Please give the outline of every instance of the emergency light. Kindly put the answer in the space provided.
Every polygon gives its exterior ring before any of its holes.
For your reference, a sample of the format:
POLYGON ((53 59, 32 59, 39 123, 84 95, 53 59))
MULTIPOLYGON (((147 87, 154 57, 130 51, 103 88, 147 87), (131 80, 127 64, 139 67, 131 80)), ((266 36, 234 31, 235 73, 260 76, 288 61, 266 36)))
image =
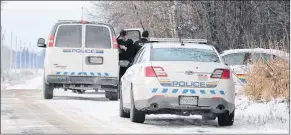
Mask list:
MULTIPOLYGON (((149 42, 178 42, 180 41, 179 38, 149 38, 149 42)), ((180 40, 184 43, 196 43, 203 44, 207 44, 207 40, 205 39, 182 39, 180 40)))

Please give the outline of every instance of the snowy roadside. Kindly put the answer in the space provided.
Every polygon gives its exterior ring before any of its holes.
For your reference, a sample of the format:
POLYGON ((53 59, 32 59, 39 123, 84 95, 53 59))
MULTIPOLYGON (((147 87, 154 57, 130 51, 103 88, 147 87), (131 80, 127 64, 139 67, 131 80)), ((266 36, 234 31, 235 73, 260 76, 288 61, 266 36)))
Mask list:
POLYGON ((38 89, 42 87, 42 84, 38 82, 42 81, 38 78, 43 76, 43 69, 17 69, 19 70, 14 70, 7 74, 4 75, 5 79, 2 83, 1 81, 1 90, 14 89, 38 89), (36 86, 36 85, 40 85, 41 86, 36 86), (37 83, 35 82, 36 80, 37 82, 37 83))

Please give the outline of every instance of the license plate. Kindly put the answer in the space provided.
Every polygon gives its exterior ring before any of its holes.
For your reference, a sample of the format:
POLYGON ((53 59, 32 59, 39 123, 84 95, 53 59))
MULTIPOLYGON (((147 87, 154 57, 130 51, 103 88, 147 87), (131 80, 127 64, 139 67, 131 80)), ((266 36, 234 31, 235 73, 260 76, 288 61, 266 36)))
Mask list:
POLYGON ((92 64, 102 64, 103 62, 103 57, 89 57, 89 62, 92 64))
POLYGON ((179 101, 180 104, 183 105, 197 105, 198 103, 198 97, 192 96, 180 96, 179 101))

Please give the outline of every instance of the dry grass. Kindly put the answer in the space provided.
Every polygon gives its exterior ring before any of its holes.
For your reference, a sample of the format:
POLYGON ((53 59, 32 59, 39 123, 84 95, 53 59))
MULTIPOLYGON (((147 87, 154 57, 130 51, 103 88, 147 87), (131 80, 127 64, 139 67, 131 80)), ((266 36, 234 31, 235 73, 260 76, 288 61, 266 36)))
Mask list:
POLYGON ((276 59, 264 63, 264 62, 259 61, 254 64, 251 70, 247 76, 248 83, 247 84, 244 91, 246 96, 247 96, 251 99, 256 100, 264 100, 269 101, 272 99, 279 98, 283 98, 289 101, 290 99, 289 92, 290 94, 290 75, 289 62, 288 62, 281 60, 276 59))

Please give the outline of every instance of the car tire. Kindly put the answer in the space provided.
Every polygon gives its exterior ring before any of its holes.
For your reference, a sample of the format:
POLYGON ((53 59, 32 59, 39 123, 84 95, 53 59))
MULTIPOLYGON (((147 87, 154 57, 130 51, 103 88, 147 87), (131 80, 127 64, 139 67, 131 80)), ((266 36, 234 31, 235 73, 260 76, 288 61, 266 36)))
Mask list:
POLYGON ((113 101, 117 101, 118 99, 118 93, 116 92, 109 92, 108 99, 109 97, 109 100, 113 101))
POLYGON ((52 99, 53 97, 53 89, 55 89, 44 81, 46 80, 43 80, 43 93, 44 99, 52 99))
POLYGON ((133 98, 133 94, 131 90, 131 102, 130 115, 130 119, 132 122, 139 123, 144 123, 145 119, 145 115, 146 115, 144 111, 140 111, 135 108, 134 100, 133 98))
POLYGON ((233 112, 229 114, 228 112, 226 113, 220 114, 218 117, 218 125, 221 126, 232 126, 234 121, 234 110, 233 112))
POLYGON ((119 113, 120 117, 126 118, 130 118, 130 113, 125 111, 124 112, 125 108, 123 107, 123 103, 122 94, 120 90, 120 95, 119 93, 120 97, 119 104, 120 102, 119 107, 119 113))

